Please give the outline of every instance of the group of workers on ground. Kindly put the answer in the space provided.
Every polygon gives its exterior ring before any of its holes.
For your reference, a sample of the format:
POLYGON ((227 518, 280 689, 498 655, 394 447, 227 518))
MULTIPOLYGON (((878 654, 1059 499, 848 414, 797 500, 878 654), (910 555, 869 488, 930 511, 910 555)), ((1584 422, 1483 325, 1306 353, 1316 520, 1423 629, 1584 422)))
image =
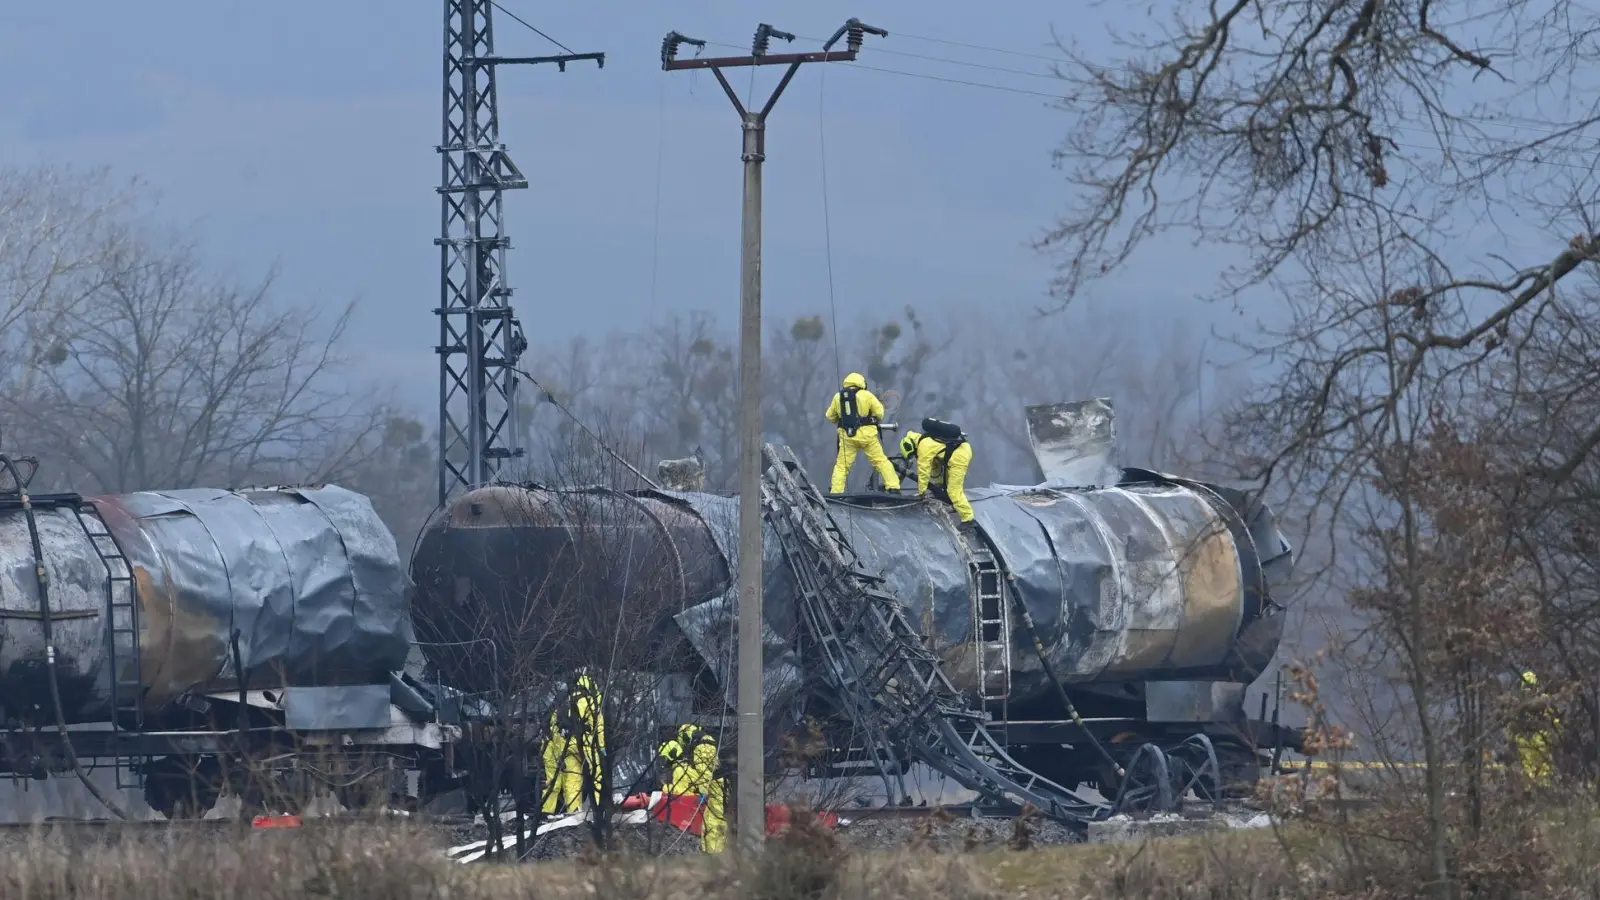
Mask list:
MULTIPOLYGON (((598 796, 606 747, 602 694, 588 673, 579 673, 565 702, 552 711, 543 755, 544 773, 542 813, 547 816, 578 813, 586 801, 598 796)), ((726 847, 727 831, 724 783, 718 776, 719 753, 714 735, 697 725, 685 724, 659 748, 655 764, 664 795, 697 797, 702 822, 701 847, 704 853, 721 853, 726 847)))
MULTIPOLYGON (((902 491, 901 475, 883 449, 879 429, 886 413, 883 402, 868 389, 864 375, 852 372, 843 379, 825 414, 828 421, 837 427, 838 450, 829 490, 835 495, 845 493, 849 474, 859 454, 864 454, 881 479, 883 490, 892 494, 902 491)), ((963 529, 971 528, 975 515, 964 491, 965 478, 973 457, 972 445, 957 425, 926 417, 919 431, 906 432, 899 445, 907 468, 914 462, 917 480, 917 495, 922 496, 933 490, 935 496, 948 501, 955 511, 963 529)))
MULTIPOLYGON (((545 785, 542 811, 546 816, 575 813, 598 792, 606 749, 603 697, 589 674, 579 674, 565 703, 552 712, 544 753, 545 785)), ((725 783, 719 775, 719 753, 715 736, 700 726, 685 723, 659 748, 656 759, 657 774, 664 794, 679 797, 696 797, 702 824, 701 849, 711 855, 726 850, 727 830, 725 783)), ((1537 696, 1536 711, 1513 729, 1512 741, 1523 775, 1533 784, 1546 787, 1552 782, 1554 731, 1560 723, 1539 690, 1535 674, 1529 670, 1521 674, 1522 689, 1537 696)))

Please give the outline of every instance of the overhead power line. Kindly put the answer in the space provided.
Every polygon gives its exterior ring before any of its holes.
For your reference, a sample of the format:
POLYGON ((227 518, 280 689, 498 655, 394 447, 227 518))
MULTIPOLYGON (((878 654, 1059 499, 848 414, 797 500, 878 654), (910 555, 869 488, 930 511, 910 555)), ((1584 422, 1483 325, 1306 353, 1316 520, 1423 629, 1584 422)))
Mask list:
POLYGON ((575 53, 571 49, 508 9, 497 0, 489 0, 492 6, 504 13, 515 21, 565 52, 570 54, 575 53))
POLYGON ((859 63, 852 63, 844 66, 845 69, 854 69, 919 78, 934 81, 1011 93, 1060 100, 1061 94, 1025 89, 922 73, 911 72, 866 65, 859 63))
MULTIPOLYGON (((916 72, 852 62, 843 67, 1026 96, 1060 100, 1062 94, 920 72, 916 72)), ((1526 121, 1461 115, 1452 117, 1460 122, 1508 129, 1512 136, 1521 133, 1557 136, 1574 131, 1570 128, 1561 129, 1526 121)), ((874 53, 969 67, 1010 74, 1056 79, 1057 75, 874 47, 874 53)), ((894 36, 995 53, 1059 62, 1065 60, 1041 54, 897 32, 894 36)), ((1525 151, 1520 149, 1490 150, 1449 149, 1440 151, 1457 156, 1487 159, 1504 159, 1525 151)), ((1588 170, 1589 165, 1541 159, 1528 161, 1541 165, 1588 170)), ((1136 70, 1125 67, 1083 63, 1087 67, 1106 72, 1137 74, 1136 70)), ((1437 129, 1404 125, 1390 125, 1395 130, 1437 136, 1437 129)), ((1397 148, 1417 150, 1440 149, 1396 142, 1397 148)), ((709 40, 709 44, 737 48, 743 46, 709 40)))
POLYGON ((896 31, 893 36, 944 45, 995 53, 1055 62, 1059 62, 1061 58, 1049 55, 994 47, 940 38, 922 36, 896 31))
MULTIPOLYGON (((892 37, 921 41, 984 52, 1044 61, 1056 64, 1068 62, 1105 73, 1145 74, 1127 67, 1068 60, 1061 56, 996 47, 956 40, 897 32, 892 37)), ((1025 77, 1059 80, 1059 74, 909 52, 876 46, 871 53, 977 69, 1025 77)), ((963 79, 868 65, 857 62, 848 67, 1029 96, 1059 98, 1060 94, 963 79)), ((1513 131, 1557 136, 1572 130, 1517 117, 1505 116, 1490 117, 1458 115, 1451 118, 1461 122, 1503 128, 1513 131)), ((1394 126, 1399 129, 1434 135, 1435 130, 1411 126, 1394 126)), ((1504 152, 1492 152, 1484 155, 1503 156, 1504 152)), ((742 45, 722 44, 731 48, 742 45)))

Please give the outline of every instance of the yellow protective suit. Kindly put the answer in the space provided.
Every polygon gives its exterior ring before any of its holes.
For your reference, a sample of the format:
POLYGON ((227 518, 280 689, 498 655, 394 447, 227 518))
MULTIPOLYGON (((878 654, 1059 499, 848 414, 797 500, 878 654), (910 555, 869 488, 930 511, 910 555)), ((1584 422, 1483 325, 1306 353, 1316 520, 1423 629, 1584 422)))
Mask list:
POLYGON ((973 456, 970 442, 964 442, 947 454, 945 443, 913 431, 907 433, 901 443, 902 454, 908 459, 915 458, 917 462, 918 484, 918 496, 925 494, 931 485, 941 487, 962 523, 972 522, 976 515, 964 492, 964 481, 973 456))
MULTIPOLYGON (((1513 740, 1524 775, 1533 783, 1542 787, 1550 784, 1553 775, 1552 746, 1554 738, 1553 730, 1559 726, 1559 720, 1552 712, 1538 715, 1538 721, 1547 722, 1549 727, 1522 728, 1514 732, 1513 740)), ((1525 690, 1538 691, 1537 678, 1533 672, 1525 671, 1522 675, 1522 685, 1525 690)))
POLYGON ((546 815, 574 813, 579 810, 585 798, 595 796, 605 753, 604 721, 601 695, 588 675, 581 675, 568 699, 569 709, 551 712, 550 736, 546 743, 544 758, 546 784, 542 809, 546 815))
POLYGON ((697 726, 686 724, 681 726, 676 736, 663 744, 658 752, 659 760, 658 772, 664 793, 675 795, 686 795, 695 794, 684 758, 686 747, 691 749, 702 730, 697 726))
POLYGON ((882 479, 886 490, 897 491, 901 488, 899 478, 883 449, 877 425, 886 413, 881 401, 867 389, 865 377, 858 373, 850 373, 842 380, 841 391, 836 393, 825 414, 829 422, 839 427, 842 413, 842 395, 845 390, 855 390, 855 402, 857 415, 868 424, 861 424, 852 437, 843 426, 838 428, 838 452, 831 483, 831 494, 844 494, 849 474, 859 453, 865 453, 869 462, 882 479))
POLYGON ((659 752, 660 758, 669 765, 669 771, 662 773, 664 791, 671 795, 699 797, 702 813, 701 850, 708 854, 722 853, 726 848, 727 838, 724 786, 717 774, 719 760, 715 738, 694 725, 683 725, 676 738, 665 743, 659 752))

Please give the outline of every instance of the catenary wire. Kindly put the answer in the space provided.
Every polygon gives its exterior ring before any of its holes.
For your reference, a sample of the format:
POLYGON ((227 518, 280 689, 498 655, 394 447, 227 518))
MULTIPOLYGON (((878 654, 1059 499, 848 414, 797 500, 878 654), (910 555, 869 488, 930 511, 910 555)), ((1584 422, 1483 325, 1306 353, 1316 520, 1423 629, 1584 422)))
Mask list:
POLYGON ((552 44, 569 54, 573 54, 575 51, 553 38, 515 13, 508 9, 497 0, 489 0, 492 6, 552 44))
POLYGON ((549 402, 570 419, 592 440, 605 452, 645 483, 654 489, 661 490, 661 486, 647 476, 613 449, 603 440, 585 425, 583 421, 556 399, 553 393, 546 388, 532 375, 520 367, 511 367, 520 376, 525 378, 539 390, 545 400, 549 402))

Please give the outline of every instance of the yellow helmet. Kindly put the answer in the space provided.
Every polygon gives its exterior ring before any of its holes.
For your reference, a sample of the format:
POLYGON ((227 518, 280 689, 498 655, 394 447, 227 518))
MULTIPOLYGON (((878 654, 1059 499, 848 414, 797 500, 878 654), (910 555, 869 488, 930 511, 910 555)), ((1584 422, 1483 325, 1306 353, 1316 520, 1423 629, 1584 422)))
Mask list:
POLYGON ((917 449, 921 436, 918 432, 911 431, 906 433, 902 440, 900 445, 903 456, 908 458, 916 455, 917 449))
POLYGON ((1521 673, 1521 682, 1526 687, 1536 687, 1538 682, 1535 673, 1531 670, 1527 670, 1521 673))

